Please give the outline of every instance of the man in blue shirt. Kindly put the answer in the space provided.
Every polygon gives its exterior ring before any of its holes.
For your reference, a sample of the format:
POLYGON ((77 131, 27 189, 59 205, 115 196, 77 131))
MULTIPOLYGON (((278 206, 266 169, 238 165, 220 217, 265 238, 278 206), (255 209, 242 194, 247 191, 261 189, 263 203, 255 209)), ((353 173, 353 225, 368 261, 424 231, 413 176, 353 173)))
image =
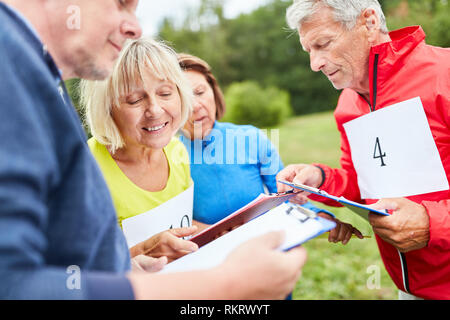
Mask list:
POLYGON ((165 275, 130 272, 130 258, 125 240, 117 224, 114 208, 106 185, 86 143, 86 138, 62 80, 76 77, 99 80, 108 77, 125 40, 140 37, 141 33, 135 14, 137 0, 9 0, 0 2, 0 69, 2 73, 0 90, 0 299, 127 299, 140 298, 181 299, 210 298, 214 299, 283 298, 293 287, 305 260, 305 252, 299 249, 284 253, 274 250, 282 240, 281 234, 272 233, 241 246, 220 266, 207 271, 165 275))

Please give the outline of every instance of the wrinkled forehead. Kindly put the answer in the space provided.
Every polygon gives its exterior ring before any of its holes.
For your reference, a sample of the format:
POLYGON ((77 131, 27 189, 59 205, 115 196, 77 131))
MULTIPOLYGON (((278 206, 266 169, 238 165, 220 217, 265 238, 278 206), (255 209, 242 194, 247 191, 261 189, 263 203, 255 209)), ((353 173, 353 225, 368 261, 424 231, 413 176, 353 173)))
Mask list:
POLYGON ((298 30, 301 44, 304 50, 307 51, 309 45, 313 43, 321 38, 326 37, 332 37, 345 31, 344 27, 341 23, 336 21, 334 17, 331 9, 323 8, 316 12, 303 21, 298 30))

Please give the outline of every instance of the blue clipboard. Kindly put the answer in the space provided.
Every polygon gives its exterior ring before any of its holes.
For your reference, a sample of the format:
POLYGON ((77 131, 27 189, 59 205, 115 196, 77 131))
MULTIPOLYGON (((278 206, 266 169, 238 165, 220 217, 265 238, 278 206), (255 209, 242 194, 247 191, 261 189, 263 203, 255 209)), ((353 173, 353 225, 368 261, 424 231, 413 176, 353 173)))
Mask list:
POLYGON ((343 197, 338 197, 331 195, 324 191, 316 188, 301 184, 296 184, 288 181, 278 180, 278 182, 289 186, 293 188, 298 189, 324 197, 335 201, 342 204, 349 209, 354 212, 367 221, 369 220, 368 215, 369 213, 373 213, 384 216, 389 216, 390 214, 386 211, 382 211, 371 208, 366 205, 361 204, 347 199, 343 197))

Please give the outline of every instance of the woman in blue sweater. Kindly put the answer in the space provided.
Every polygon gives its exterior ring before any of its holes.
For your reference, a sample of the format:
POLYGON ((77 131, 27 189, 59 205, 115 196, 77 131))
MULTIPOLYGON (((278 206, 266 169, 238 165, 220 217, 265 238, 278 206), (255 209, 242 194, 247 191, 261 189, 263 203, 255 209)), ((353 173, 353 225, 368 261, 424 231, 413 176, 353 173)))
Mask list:
MULTIPOLYGON (((222 219, 252 201, 260 194, 266 192, 277 193, 276 175, 283 168, 283 164, 276 149, 262 130, 250 125, 237 125, 230 123, 217 122, 225 114, 225 103, 223 94, 208 64, 200 58, 185 54, 179 54, 179 62, 192 86, 194 95, 193 113, 184 128, 183 133, 180 139, 187 148, 190 158, 191 176, 195 183, 194 192, 194 218, 202 229, 222 219)), ((343 223, 336 219, 327 211, 316 207, 309 202, 302 206, 336 222, 339 229, 338 236, 333 242, 342 241, 346 243, 355 230, 351 225, 343 223)))

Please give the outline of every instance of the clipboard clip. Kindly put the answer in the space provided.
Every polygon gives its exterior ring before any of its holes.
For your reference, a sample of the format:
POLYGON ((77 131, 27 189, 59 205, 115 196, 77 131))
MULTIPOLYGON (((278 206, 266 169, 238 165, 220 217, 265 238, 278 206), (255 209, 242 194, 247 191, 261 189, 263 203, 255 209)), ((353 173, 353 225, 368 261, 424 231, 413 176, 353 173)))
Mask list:
POLYGON ((285 192, 277 193, 270 193, 267 195, 272 196, 282 196, 286 195, 293 194, 295 189, 292 189, 285 192))
POLYGON ((303 223, 310 219, 314 219, 317 218, 317 214, 313 211, 296 204, 290 203, 289 202, 289 207, 286 211, 286 214, 291 216, 303 223))

